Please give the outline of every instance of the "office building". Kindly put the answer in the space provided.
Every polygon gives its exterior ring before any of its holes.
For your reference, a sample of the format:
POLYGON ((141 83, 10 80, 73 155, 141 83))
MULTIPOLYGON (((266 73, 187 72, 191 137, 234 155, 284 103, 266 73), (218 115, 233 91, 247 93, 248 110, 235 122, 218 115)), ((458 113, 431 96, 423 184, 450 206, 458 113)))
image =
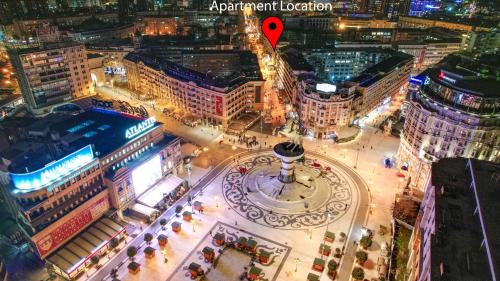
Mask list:
POLYGON ((466 34, 463 34, 461 43, 460 50, 476 54, 498 54, 500 51, 500 33, 495 28, 491 31, 472 31, 466 34))
POLYGON ((430 171, 431 163, 446 157, 460 157, 475 158, 495 162, 500 162, 500 117, 499 113, 500 96, 497 90, 500 85, 498 74, 498 67, 494 61, 476 61, 456 56, 451 56, 438 65, 425 71, 421 75, 411 78, 409 107, 407 113, 398 154, 398 164, 407 171, 410 178, 410 187, 423 191, 430 171))
POLYGON ((432 164, 431 174, 412 235, 408 246, 410 250, 406 281, 431 281, 448 280, 459 281, 482 280, 499 280, 500 274, 500 255, 497 241, 499 225, 497 204, 496 200, 500 183, 500 164, 473 159, 455 158, 446 158, 432 164))
POLYGON ((388 102, 406 86, 413 64, 413 58, 406 54, 389 49, 363 47, 359 48, 338 48, 304 49, 293 46, 288 46, 279 49, 277 53, 277 79, 278 87, 290 103, 294 106, 303 127, 304 133, 317 138, 336 138, 339 128, 350 124, 356 119, 364 116, 384 103, 388 102))
POLYGON ((49 114, 55 105, 91 95, 94 92, 84 44, 68 42, 66 43, 48 43, 36 48, 20 49, 11 49, 10 54, 11 60, 16 72, 22 94, 29 110, 36 115, 49 114))
POLYGON ((151 118, 145 118, 103 109, 95 108, 76 115, 52 114, 44 118, 32 120, 8 120, 16 123, 16 129, 11 132, 11 139, 15 141, 6 150, 0 151, 2 162, 0 173, 1 188, 8 191, 7 202, 13 202, 10 213, 26 231, 28 240, 40 257, 53 266, 55 272, 67 279, 72 279, 85 272, 85 268, 91 264, 90 258, 95 255, 101 256, 109 251, 108 243, 114 238, 121 239, 124 234, 124 224, 120 219, 125 211, 141 210, 145 218, 157 212, 165 193, 175 191, 184 182, 175 176, 181 162, 180 151, 180 138, 163 133, 162 124, 151 118))

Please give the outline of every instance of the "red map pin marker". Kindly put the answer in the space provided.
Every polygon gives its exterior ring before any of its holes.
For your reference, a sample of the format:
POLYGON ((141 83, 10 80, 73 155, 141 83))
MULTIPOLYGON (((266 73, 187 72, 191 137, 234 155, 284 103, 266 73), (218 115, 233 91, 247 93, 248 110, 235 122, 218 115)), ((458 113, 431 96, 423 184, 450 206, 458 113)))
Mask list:
POLYGON ((274 49, 275 49, 278 41, 283 31, 283 25, 282 21, 278 17, 272 16, 270 16, 263 20, 261 27, 262 31, 271 44, 273 48, 274 49))

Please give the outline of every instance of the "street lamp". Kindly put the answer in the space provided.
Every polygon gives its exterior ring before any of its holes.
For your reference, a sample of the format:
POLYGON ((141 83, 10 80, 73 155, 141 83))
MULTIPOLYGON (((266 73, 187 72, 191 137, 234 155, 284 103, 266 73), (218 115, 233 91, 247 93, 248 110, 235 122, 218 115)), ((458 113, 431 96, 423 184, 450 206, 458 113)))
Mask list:
POLYGON ((358 146, 357 151, 356 158, 354 166, 355 169, 357 169, 357 165, 359 156, 360 149, 358 144, 358 146))
POLYGON ((327 213, 327 226, 326 230, 328 233, 329 228, 329 224, 331 216, 331 213, 327 213))
POLYGON ((237 147, 234 145, 232 146, 233 154, 233 158, 235 158, 235 151, 237 147))
POLYGON ((163 248, 162 253, 164 257, 164 261, 166 264, 168 260, 167 259, 167 252, 165 248, 164 250, 163 248))
POLYGON ((295 272, 299 271, 298 270, 298 265, 301 261, 300 258, 296 258, 294 259, 295 267, 295 272))

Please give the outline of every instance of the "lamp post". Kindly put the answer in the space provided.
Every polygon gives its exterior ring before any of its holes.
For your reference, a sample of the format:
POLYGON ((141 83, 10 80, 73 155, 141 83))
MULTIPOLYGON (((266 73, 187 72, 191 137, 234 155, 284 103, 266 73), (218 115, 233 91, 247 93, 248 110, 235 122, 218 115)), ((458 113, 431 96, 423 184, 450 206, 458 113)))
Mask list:
POLYGON ((357 169, 357 165, 359 156, 360 149, 358 144, 358 146, 357 151, 356 158, 354 166, 355 169, 357 169))
POLYGON ((295 267, 295 272, 299 271, 298 270, 298 265, 301 261, 300 258, 296 258, 294 259, 295 267))
POLYGON ((164 261, 166 264, 168 260, 167 259, 167 252, 165 248, 164 250, 163 248, 162 253, 164 257, 164 261))
POLYGON ((329 229, 329 224, 331 216, 331 214, 329 213, 327 213, 327 225, 326 230, 328 233, 329 229))
POLYGON ((235 151, 237 147, 234 145, 232 147, 233 154, 233 158, 235 158, 235 151))

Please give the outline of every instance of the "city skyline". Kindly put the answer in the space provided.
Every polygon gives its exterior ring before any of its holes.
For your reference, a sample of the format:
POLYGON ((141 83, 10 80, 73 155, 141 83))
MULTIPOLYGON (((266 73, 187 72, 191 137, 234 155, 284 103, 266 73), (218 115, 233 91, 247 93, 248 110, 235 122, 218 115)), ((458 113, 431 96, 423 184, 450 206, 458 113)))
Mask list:
POLYGON ((495 197, 500 175, 500 8, 495 3, 484 1, 401 0, 345 1, 326 3, 329 9, 302 9, 304 2, 287 3, 287 10, 260 9, 257 2, 232 10, 212 10, 208 1, 127 0, 0 0, 0 201, 0 280, 51 280, 106 281, 127 280, 199 280, 232 281, 241 280, 374 281, 499 280, 499 264, 495 197))

